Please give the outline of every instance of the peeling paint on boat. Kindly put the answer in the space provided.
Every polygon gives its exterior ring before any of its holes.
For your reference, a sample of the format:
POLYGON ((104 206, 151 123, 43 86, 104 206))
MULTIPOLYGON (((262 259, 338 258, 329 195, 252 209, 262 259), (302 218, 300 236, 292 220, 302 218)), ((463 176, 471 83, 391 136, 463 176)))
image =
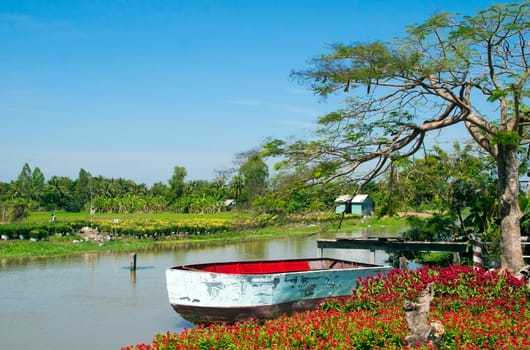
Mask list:
MULTIPOLYGON (((169 301, 172 307, 184 318, 194 323, 231 322, 248 318, 274 318, 285 312, 301 311, 315 307, 323 299, 331 297, 351 295, 358 279, 387 273, 391 267, 350 262, 325 258, 323 259, 304 259, 295 261, 306 261, 313 266, 329 266, 326 268, 310 269, 306 271, 297 271, 258 273, 217 273, 201 270, 205 266, 212 269, 212 264, 205 264, 171 267, 166 270, 166 279, 169 301)), ((246 262, 235 262, 231 264, 243 264, 246 262)), ((290 263, 296 260, 283 260, 290 263)), ((280 261, 269 261, 274 264, 280 261)), ((259 264, 268 264, 266 261, 259 264)))

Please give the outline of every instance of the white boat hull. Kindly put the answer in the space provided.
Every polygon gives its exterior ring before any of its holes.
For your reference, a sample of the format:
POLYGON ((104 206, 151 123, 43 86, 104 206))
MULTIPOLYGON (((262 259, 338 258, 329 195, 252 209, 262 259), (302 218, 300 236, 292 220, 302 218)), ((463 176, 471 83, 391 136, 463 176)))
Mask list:
POLYGON ((305 261, 312 267, 307 271, 296 271, 261 273, 222 273, 200 270, 200 265, 195 265, 188 269, 184 267, 173 267, 166 270, 167 290, 170 304, 182 317, 194 323, 233 322, 250 318, 261 319, 268 319, 277 317, 284 313, 290 313, 294 311, 302 311, 314 308, 325 298, 351 295, 358 279, 388 272, 390 267, 354 263, 330 259, 305 259, 303 260, 284 260, 288 262, 305 261))

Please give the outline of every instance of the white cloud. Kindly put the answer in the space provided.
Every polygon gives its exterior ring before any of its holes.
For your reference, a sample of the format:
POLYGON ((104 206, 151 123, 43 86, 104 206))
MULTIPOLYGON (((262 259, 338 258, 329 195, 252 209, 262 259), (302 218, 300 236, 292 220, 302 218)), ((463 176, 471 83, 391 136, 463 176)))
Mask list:
POLYGON ((238 105, 251 106, 261 106, 261 102, 257 100, 243 99, 238 99, 230 101, 230 103, 238 105))
POLYGON ((17 31, 38 32, 49 34, 52 34, 57 37, 78 38, 87 38, 86 33, 82 33, 75 29, 70 21, 64 20, 46 20, 33 16, 22 13, 9 13, 5 12, 0 14, 0 31, 11 32, 17 31))

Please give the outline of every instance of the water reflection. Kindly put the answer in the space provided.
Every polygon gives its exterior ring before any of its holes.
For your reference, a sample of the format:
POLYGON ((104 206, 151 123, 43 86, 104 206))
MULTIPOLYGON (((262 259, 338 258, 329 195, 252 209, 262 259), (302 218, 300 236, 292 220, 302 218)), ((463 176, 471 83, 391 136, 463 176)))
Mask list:
POLYGON ((132 270, 131 268, 130 273, 130 283, 132 287, 133 285, 133 288, 136 284, 136 270, 132 270))

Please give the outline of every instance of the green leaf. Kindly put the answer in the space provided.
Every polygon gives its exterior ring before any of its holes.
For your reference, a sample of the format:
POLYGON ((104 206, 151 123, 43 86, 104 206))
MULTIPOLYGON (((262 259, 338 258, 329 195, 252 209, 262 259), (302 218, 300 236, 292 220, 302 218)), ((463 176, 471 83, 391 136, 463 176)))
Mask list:
POLYGON ((493 143, 496 144, 511 146, 518 146, 520 142, 521 138, 521 136, 515 131, 499 131, 493 138, 493 143))
POLYGON ((493 102, 501 98, 503 98, 507 96, 507 90, 499 89, 495 89, 497 90, 492 90, 491 94, 488 98, 487 100, 490 102, 493 102))
POLYGON ((262 145, 263 149, 261 153, 262 157, 272 156, 282 154, 283 150, 283 146, 285 145, 285 141, 277 139, 274 139, 262 145))
POLYGON ((323 125, 331 123, 338 122, 344 119, 343 115, 339 112, 341 111, 335 111, 337 112, 332 112, 322 117, 318 120, 318 123, 323 125))

